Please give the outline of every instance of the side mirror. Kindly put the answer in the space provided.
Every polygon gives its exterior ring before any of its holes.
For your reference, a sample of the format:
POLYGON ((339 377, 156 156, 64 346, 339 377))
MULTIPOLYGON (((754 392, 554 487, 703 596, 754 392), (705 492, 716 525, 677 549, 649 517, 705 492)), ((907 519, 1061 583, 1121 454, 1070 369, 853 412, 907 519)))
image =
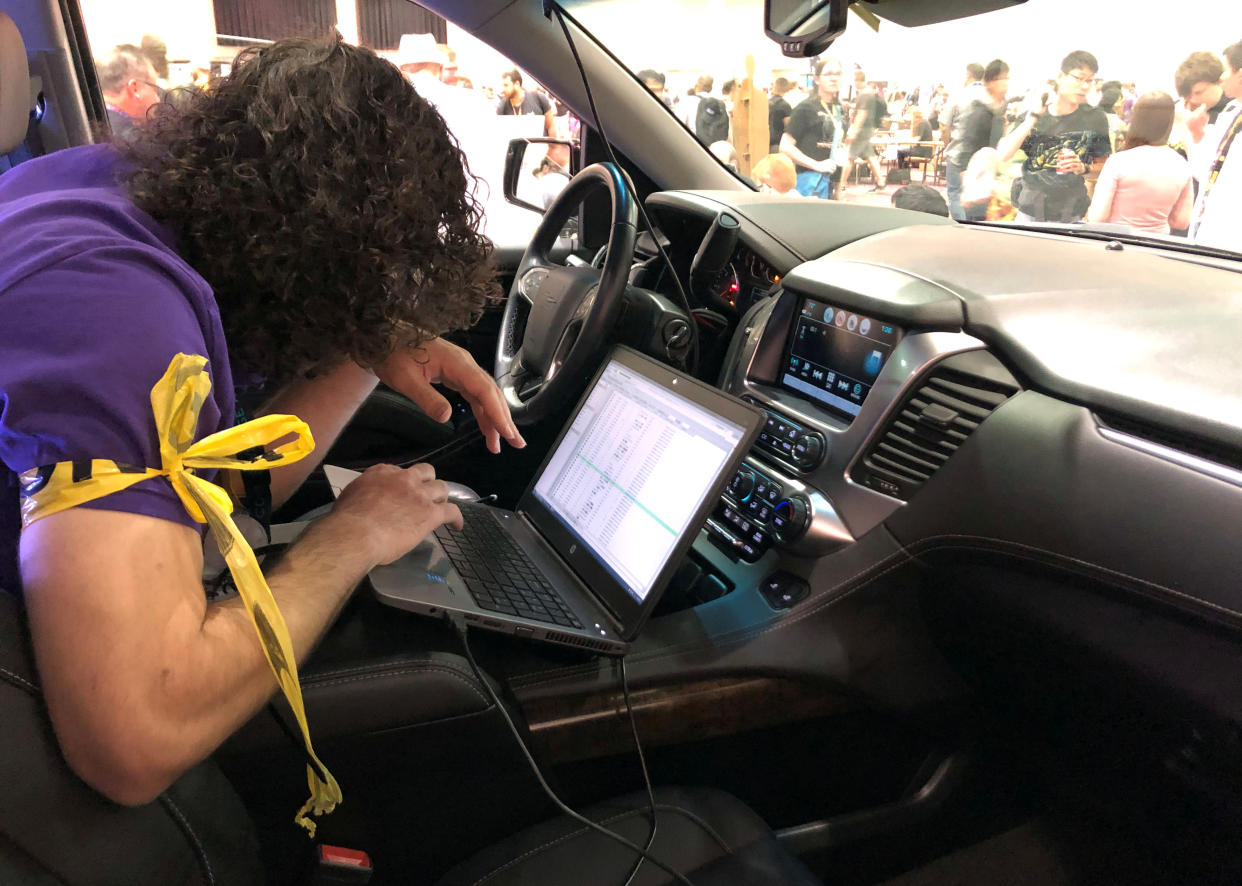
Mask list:
POLYGON ((503 180, 504 197, 509 203, 543 213, 576 172, 578 164, 577 152, 572 142, 553 138, 518 138, 510 141, 506 156, 503 180))

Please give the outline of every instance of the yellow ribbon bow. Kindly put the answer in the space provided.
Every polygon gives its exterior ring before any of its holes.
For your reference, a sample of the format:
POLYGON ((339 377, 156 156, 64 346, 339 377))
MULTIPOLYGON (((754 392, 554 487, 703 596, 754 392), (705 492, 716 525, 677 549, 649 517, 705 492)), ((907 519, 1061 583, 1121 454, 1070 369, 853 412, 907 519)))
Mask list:
POLYGON ((21 474, 23 525, 124 489, 153 477, 167 477, 192 519, 208 525, 234 579, 238 592, 251 618, 269 664, 299 724, 309 758, 307 775, 311 796, 294 818, 313 838, 317 824, 307 816, 329 814, 343 798, 338 784, 316 755, 311 742, 292 645, 285 622, 253 552, 231 517, 232 502, 226 490, 195 475, 195 469, 263 470, 299 460, 314 451, 314 442, 307 424, 291 415, 268 415, 194 441, 201 409, 212 388, 205 357, 177 354, 150 393, 163 463, 161 469, 136 467, 99 459, 88 462, 63 462, 21 474), (255 447, 265 447, 292 434, 293 440, 251 459, 238 458, 239 453, 255 447))

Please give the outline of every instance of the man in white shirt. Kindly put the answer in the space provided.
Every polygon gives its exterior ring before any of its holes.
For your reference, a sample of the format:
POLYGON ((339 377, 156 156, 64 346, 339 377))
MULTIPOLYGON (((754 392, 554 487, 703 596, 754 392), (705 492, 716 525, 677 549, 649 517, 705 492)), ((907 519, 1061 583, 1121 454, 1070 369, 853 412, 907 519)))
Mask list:
POLYGON ((966 74, 963 87, 952 96, 939 119, 940 129, 942 139, 947 146, 950 139, 957 114, 965 110, 974 100, 983 100, 983 81, 985 70, 983 65, 972 62, 966 66, 966 74))
MULTIPOLYGON (((1196 243, 1235 250, 1242 249, 1242 134, 1242 40, 1225 49, 1225 74, 1221 84, 1224 92, 1233 101, 1220 113, 1211 132, 1200 126, 1199 149, 1192 155, 1198 164, 1201 186, 1192 217, 1191 236, 1196 243)), ((1196 127, 1191 126, 1192 138, 1196 127)))

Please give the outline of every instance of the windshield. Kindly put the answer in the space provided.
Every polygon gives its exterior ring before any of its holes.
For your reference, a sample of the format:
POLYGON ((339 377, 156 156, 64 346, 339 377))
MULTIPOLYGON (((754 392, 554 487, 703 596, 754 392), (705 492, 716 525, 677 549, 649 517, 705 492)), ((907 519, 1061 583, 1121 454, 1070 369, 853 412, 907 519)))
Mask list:
POLYGON ((566 8, 649 87, 713 154, 749 184, 766 191, 873 205, 896 205, 976 222, 1024 224, 1242 251, 1242 113, 1242 16, 1233 29, 1205 29, 1205 22, 1221 23, 1221 8, 1211 0, 1190 0, 1156 22, 1130 4, 1040 0, 965 19, 911 29, 881 20, 877 30, 853 13, 846 32, 818 59, 787 59, 763 32, 763 0, 569 0, 566 8), (746 76, 748 56, 753 58, 753 79, 746 76))

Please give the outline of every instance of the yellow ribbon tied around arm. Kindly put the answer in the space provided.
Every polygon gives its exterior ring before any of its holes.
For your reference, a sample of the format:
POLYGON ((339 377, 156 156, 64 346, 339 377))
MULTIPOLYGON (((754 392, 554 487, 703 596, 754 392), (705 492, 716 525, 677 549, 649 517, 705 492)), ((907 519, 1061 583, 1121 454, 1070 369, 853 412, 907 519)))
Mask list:
POLYGON ((285 622, 253 552, 230 515, 233 504, 226 490, 195 475, 195 469, 263 470, 299 460, 314 451, 314 442, 307 424, 291 415, 268 415, 194 441, 201 410, 212 388, 205 357, 178 354, 150 393, 163 463, 160 469, 129 466, 108 460, 65 462, 28 471, 21 476, 23 525, 124 489, 153 477, 167 477, 192 519, 208 525, 232 575, 241 598, 251 618, 270 667, 299 724, 309 759, 307 775, 311 796, 294 817, 313 837, 317 826, 309 816, 329 814, 343 798, 338 784, 316 755, 311 743, 292 644, 285 622), (253 458, 239 458, 239 452, 264 446, 263 454, 253 458), (294 439, 268 451, 267 446, 290 435, 294 439))

